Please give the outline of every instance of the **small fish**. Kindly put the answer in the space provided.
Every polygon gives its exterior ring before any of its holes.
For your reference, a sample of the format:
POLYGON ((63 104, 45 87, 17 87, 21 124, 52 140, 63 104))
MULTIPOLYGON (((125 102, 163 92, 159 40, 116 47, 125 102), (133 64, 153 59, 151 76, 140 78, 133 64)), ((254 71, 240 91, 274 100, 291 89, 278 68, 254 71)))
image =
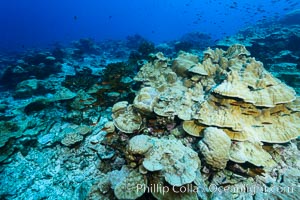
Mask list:
POLYGON ((267 125, 273 124, 270 122, 262 122, 262 124, 267 125))
POLYGON ((74 17, 73 15, 73 19, 76 20, 79 18, 75 15, 74 17))
POLYGON ((110 83, 111 82, 106 82, 104 81, 100 83, 103 85, 109 85, 110 83))

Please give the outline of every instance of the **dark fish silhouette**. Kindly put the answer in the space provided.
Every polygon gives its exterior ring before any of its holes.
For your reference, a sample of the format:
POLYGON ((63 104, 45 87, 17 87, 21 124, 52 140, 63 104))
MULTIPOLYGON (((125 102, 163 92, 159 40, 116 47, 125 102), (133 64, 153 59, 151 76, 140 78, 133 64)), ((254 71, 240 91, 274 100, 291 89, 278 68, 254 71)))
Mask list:
POLYGON ((73 19, 76 20, 79 18, 75 15, 74 17, 73 15, 73 19))

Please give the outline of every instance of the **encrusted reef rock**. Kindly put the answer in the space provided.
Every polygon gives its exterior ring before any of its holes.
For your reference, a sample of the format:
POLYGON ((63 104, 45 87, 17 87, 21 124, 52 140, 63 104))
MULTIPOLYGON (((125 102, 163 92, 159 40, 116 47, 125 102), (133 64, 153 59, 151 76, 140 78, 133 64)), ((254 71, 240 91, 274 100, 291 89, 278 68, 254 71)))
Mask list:
POLYGON ((83 140, 83 136, 77 133, 70 133, 68 134, 62 139, 61 143, 66 146, 70 146, 74 145, 79 142, 83 140))

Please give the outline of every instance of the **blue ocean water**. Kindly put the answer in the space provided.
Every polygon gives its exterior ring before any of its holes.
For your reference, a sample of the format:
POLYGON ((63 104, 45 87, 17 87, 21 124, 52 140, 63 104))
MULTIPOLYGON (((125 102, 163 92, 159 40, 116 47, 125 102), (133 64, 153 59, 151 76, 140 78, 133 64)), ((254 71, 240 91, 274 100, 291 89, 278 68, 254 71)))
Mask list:
POLYGON ((11 51, 35 47, 46 47, 56 42, 65 43, 87 37, 97 40, 110 39, 124 39, 127 35, 139 34, 155 43, 177 39, 182 35, 186 33, 195 31, 210 34, 213 39, 218 39, 236 32, 240 29, 263 20, 277 19, 286 13, 294 9, 300 8, 299 0, 254 0, 250 1, 246 0, 235 1, 229 0, 128 0, 112 0, 108 1, 100 0, 90 0, 86 1, 80 0, 11 0, 11 1, 0 1, 0 50, 5 51, 11 51))

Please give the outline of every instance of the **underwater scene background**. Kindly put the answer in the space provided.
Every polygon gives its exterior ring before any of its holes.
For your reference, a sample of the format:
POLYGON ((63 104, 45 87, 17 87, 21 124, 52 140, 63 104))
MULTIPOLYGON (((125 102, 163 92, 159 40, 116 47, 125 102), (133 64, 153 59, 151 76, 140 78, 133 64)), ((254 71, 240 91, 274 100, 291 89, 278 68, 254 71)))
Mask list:
POLYGON ((88 2, 79 0, 64 0, 63 2, 58 0, 48 1, 26 0, 28 1, 1 1, 0 4, 1 11, 0 16, 1 27, 0 38, 0 49, 11 50, 33 47, 49 47, 56 42, 67 44, 71 41, 89 37, 97 41, 105 39, 124 39, 130 35, 138 34, 155 43, 179 39, 182 35, 192 32, 202 32, 210 35, 213 40, 220 39, 226 36, 234 34, 240 29, 258 22, 267 21, 281 18, 285 14, 295 9, 299 8, 299 1, 293 0, 280 0, 248 1, 244 0, 238 1, 227 0, 223 1, 215 0, 204 0, 200 1, 190 0, 176 1, 178 0, 147 0, 143 1, 133 0, 113 0, 109 2, 100 0, 89 0, 88 2))
POLYGON ((184 0, 180 1, 162 0, 126 0, 96 1, 63 0, 41 1, 34 0, 20 1, 0 1, 0 191, 0 199, 91 199, 157 199, 161 200, 202 199, 299 199, 300 191, 300 32, 300 2, 296 0, 236 1, 230 0, 184 0))

